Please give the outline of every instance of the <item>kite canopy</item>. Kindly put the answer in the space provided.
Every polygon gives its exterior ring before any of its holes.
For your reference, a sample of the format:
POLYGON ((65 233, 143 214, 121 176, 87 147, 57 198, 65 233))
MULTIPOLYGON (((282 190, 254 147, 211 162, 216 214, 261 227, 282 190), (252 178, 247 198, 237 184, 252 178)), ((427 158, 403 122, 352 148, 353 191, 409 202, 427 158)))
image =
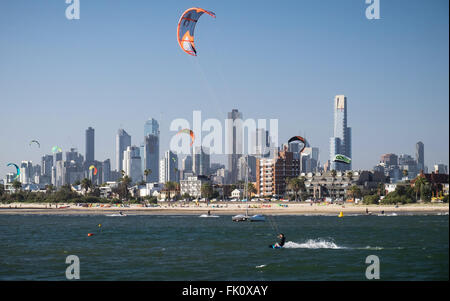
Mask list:
POLYGON ((302 153, 305 148, 308 144, 306 140, 303 137, 299 136, 295 136, 293 137, 288 140, 288 144, 292 142, 298 142, 298 141, 302 143, 303 143, 303 145, 300 151, 298 152, 301 153, 302 153))
POLYGON ((333 160, 335 162, 340 162, 348 164, 352 163, 351 162, 351 158, 348 157, 344 155, 340 154, 336 154, 333 160))
POLYGON ((96 167, 93 165, 92 164, 89 168, 89 170, 95 169, 94 170, 93 176, 94 175, 96 175, 98 171, 96 167))
POLYGON ((52 152, 55 153, 62 152, 62 149, 60 147, 56 146, 52 147, 52 152))
POLYGON ((194 33, 195 27, 200 17, 204 12, 211 16, 215 18, 215 14, 213 12, 205 10, 201 8, 197 8, 193 7, 195 8, 190 8, 185 11, 180 18, 177 29, 177 36, 178 42, 181 48, 187 53, 193 56, 197 56, 197 53, 194 42, 194 33))
POLYGON ((19 177, 20 173, 20 168, 18 167, 19 166, 13 163, 8 163, 7 166, 14 166, 16 169, 16 174, 14 178, 15 179, 17 179, 19 177))
POLYGON ((30 141, 29 145, 31 146, 32 143, 36 143, 40 149, 40 144, 37 140, 33 140, 31 141, 30 141))
POLYGON ((195 140, 195 136, 193 131, 189 129, 184 129, 180 130, 177 134, 177 135, 183 133, 189 134, 191 138, 191 141, 190 146, 192 146, 195 140))

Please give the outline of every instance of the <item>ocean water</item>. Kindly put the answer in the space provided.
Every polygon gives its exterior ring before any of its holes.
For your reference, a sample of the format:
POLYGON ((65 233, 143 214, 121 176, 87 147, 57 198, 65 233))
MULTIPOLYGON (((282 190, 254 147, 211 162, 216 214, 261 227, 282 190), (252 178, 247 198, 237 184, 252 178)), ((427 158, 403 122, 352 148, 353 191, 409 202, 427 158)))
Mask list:
POLYGON ((0 215, 0 280, 66 280, 66 256, 75 254, 80 260, 80 280, 147 280, 151 281, 194 280, 295 280, 366 280, 366 256, 377 255, 380 261, 380 280, 449 280, 449 215, 349 216, 340 219, 335 216, 274 216, 263 223, 234 223, 229 215, 216 218, 200 218, 196 216, 166 215, 130 215, 123 217, 113 217, 102 215, 77 216, 71 215, 0 215), (276 239, 275 227, 287 236, 285 248, 281 249, 268 248, 276 239), (87 233, 95 234, 88 238, 87 233))

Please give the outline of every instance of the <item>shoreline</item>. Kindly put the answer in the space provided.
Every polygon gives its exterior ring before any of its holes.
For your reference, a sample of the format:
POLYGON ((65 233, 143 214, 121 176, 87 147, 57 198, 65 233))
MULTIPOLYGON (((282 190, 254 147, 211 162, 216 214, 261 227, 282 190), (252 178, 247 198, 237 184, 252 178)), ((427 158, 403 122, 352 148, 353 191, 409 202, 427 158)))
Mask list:
MULTIPOLYGON (((30 204, 22 203, 0 204, 0 215, 13 215, 15 214, 26 215, 104 215, 117 213, 121 210, 124 214, 131 215, 198 215, 205 214, 209 211, 214 215, 231 215, 244 214, 248 208, 246 204, 226 202, 227 203, 200 204, 199 206, 191 204, 166 204, 155 207, 144 207, 137 205, 131 205, 128 207, 115 207, 103 204, 96 204, 92 207, 84 207, 73 204, 58 204, 58 210, 54 203, 50 209, 48 204, 30 204)), ((449 210, 449 204, 438 203, 428 204, 384 205, 363 205, 347 204, 343 205, 331 204, 312 204, 314 205, 299 203, 277 203, 273 204, 263 203, 250 203, 247 214, 252 215, 258 214, 269 215, 338 215, 341 211, 344 215, 349 214, 366 215, 366 207, 371 214, 377 215, 383 212, 388 215, 393 213, 402 215, 437 214, 448 214, 449 210)))

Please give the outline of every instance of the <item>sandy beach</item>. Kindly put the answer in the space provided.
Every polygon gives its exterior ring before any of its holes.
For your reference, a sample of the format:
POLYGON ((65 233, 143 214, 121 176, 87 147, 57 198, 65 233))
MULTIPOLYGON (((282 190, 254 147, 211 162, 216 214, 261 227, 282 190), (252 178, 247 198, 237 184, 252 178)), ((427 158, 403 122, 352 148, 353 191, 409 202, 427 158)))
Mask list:
MULTIPOLYGON (((98 204, 94 204, 90 207, 85 207, 75 204, 30 204, 22 203, 0 204, 0 214, 56 214, 65 215, 74 214, 78 215, 82 214, 101 215, 117 213, 120 211, 128 215, 193 215, 204 214, 209 211, 213 214, 218 215, 232 215, 245 213, 247 207, 247 203, 227 202, 218 202, 214 203, 197 205, 193 203, 186 204, 174 203, 163 203, 153 207, 143 207, 143 205, 129 205, 129 207, 121 207, 120 205, 98 204)), ((449 210, 449 204, 436 203, 428 204, 386 205, 357 205, 352 203, 343 205, 333 204, 319 204, 291 203, 264 203, 252 202, 248 204, 248 211, 249 215, 259 214, 276 215, 338 215, 341 211, 344 214, 366 214, 366 209, 373 214, 381 214, 383 210, 385 214, 395 213, 398 214, 422 214, 431 213, 448 214, 449 210)))

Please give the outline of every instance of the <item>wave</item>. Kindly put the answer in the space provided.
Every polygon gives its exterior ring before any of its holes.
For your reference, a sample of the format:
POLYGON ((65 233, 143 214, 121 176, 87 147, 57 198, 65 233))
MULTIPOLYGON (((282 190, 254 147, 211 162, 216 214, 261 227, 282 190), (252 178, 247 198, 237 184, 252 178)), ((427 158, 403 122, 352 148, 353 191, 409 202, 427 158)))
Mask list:
POLYGON ((262 268, 267 266, 264 264, 263 265, 259 265, 255 267, 257 268, 262 268))
POLYGON ((315 249, 346 249, 346 247, 343 247, 339 246, 332 241, 328 241, 323 239, 310 239, 303 243, 298 243, 290 241, 286 242, 284 246, 284 248, 296 248, 315 249))

